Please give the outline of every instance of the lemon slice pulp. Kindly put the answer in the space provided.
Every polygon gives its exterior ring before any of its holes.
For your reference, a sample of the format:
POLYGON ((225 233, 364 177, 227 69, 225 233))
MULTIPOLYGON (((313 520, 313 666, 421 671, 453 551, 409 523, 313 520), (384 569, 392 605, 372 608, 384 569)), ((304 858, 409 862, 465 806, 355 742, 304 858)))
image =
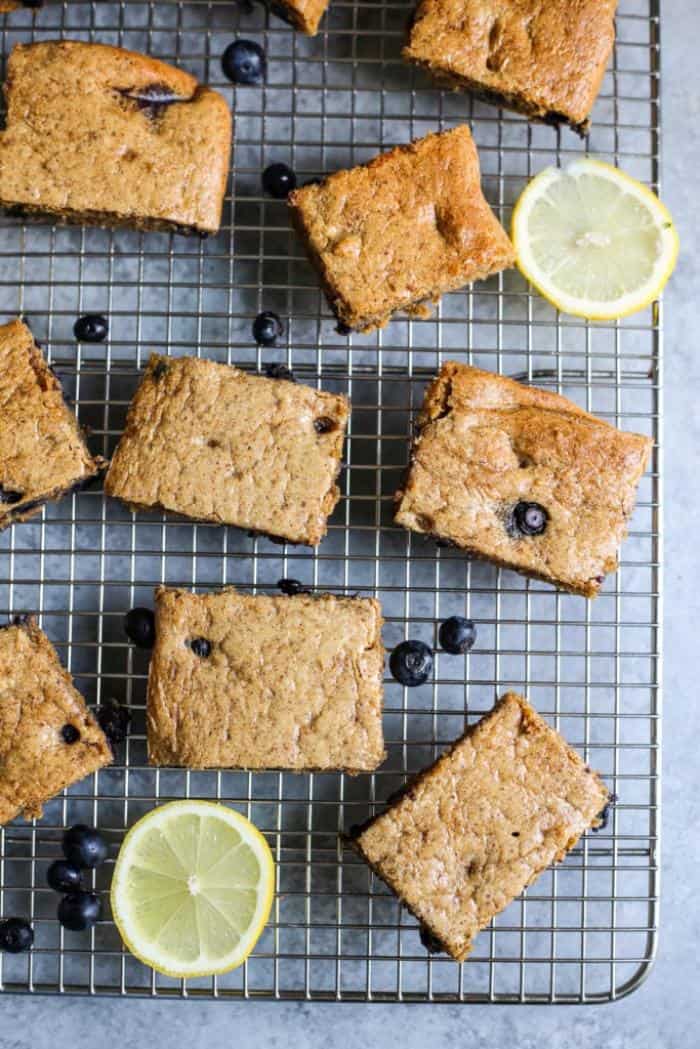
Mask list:
POLYGON ((160 972, 177 978, 221 974, 242 964, 255 946, 270 913, 275 881, 274 863, 266 841, 250 821, 225 805, 201 801, 176 801, 153 810, 131 827, 121 847, 112 879, 111 902, 114 920, 127 947, 140 960, 160 972))
POLYGON ((519 269, 540 293, 561 311, 594 320, 616 319, 640 310, 657 298, 675 266, 679 247, 678 236, 668 210, 650 190, 619 169, 597 160, 587 158, 572 162, 566 169, 546 168, 528 184, 518 200, 513 214, 512 233, 519 269))

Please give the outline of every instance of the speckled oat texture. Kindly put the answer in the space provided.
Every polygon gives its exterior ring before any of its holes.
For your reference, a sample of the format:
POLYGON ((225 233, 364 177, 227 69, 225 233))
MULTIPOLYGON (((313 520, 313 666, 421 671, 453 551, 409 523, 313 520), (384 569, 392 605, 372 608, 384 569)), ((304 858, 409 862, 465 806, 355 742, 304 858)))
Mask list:
POLYGON ((232 117, 221 95, 201 85, 189 74, 146 56, 105 45, 60 41, 15 46, 9 58, 5 91, 8 109, 6 130, 0 135, 0 202, 4 207, 49 214, 61 220, 101 225, 129 225, 145 229, 214 232, 218 231, 229 166, 232 117))
POLYGON ((422 0, 417 9, 403 57, 422 66, 450 87, 466 89, 536 119, 569 123, 576 129, 584 132, 614 45, 614 17, 618 0, 422 0))
POLYGON ((652 441, 646 436, 623 432, 589 414, 564 397, 465 365, 447 362, 428 389, 418 421, 418 429, 404 486, 397 494, 396 522, 411 530, 440 537, 478 557, 552 583, 560 588, 594 598, 607 572, 616 570, 618 549, 634 506, 636 489, 650 456, 652 441), (546 530, 540 535, 523 536, 512 526, 512 510, 520 502, 537 502, 548 514, 546 530))
POLYGON ((73 686, 70 676, 63 668, 51 643, 32 618, 0 629, 0 825, 23 813, 26 818, 38 818, 42 812, 42 804, 65 788, 112 761, 112 753, 103 732, 88 711, 82 697, 73 686), (62 730, 67 724, 77 730, 79 737, 73 744, 64 740, 62 730))
POLYGON ((331 307, 340 321, 353 329, 368 331, 385 325, 396 310, 421 311, 421 304, 513 265, 514 253, 509 240, 482 194, 478 156, 469 128, 463 126, 446 132, 434 134, 379 156, 366 165, 332 175, 320 184, 303 187, 290 195, 292 218, 319 273, 331 307))
POLYGON ((328 6, 329 0, 276 0, 270 5, 272 10, 297 28, 309 35, 315 35, 318 30, 319 24, 328 6))
POLYGON ((261 769, 372 771, 383 761, 382 705, 384 652, 381 641, 382 614, 377 600, 323 595, 251 596, 231 590, 197 595, 181 590, 160 588, 156 593, 156 640, 148 681, 148 746, 150 763, 198 768, 217 767, 261 769), (203 637, 211 648, 206 658, 196 654, 190 642, 203 637))
POLYGON ((230 524, 300 543, 317 545, 326 533, 328 517, 340 496, 335 481, 339 470, 349 405, 345 398, 291 382, 250 375, 233 367, 195 358, 170 359, 153 355, 128 413, 126 427, 113 458, 105 483, 106 492, 138 508, 159 508, 199 520, 230 524))
POLYGON ((0 326, 0 531, 13 522, 27 519, 40 511, 44 501, 58 498, 74 486, 88 481, 101 471, 103 462, 90 456, 75 417, 65 403, 59 381, 47 365, 28 327, 19 320, 0 326))
POLYGON ((461 961, 469 954, 475 935, 550 865, 563 859, 585 830, 595 825, 610 796, 603 782, 521 696, 509 692, 435 764, 420 774, 398 801, 363 829, 353 843, 376 873, 389 885, 434 938, 454 959, 461 961))

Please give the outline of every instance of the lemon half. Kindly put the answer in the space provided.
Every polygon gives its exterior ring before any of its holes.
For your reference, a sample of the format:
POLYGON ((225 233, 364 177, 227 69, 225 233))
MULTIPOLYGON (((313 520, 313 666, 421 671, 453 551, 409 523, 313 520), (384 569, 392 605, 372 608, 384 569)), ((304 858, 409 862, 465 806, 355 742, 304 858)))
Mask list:
POLYGON ((679 248, 678 235, 668 210, 648 188, 614 166, 586 157, 563 168, 546 168, 527 185, 514 208, 512 234, 519 270, 553 306, 563 312, 595 320, 617 319, 643 309, 658 297, 675 266, 679 248))
POLYGON ((220 974, 241 965, 253 949, 268 918, 274 893, 275 869, 269 847, 256 827, 239 813, 220 804, 196 800, 171 802, 150 812, 132 827, 124 839, 115 867, 111 889, 111 903, 114 920, 127 947, 141 961, 167 976, 190 977, 220 974))

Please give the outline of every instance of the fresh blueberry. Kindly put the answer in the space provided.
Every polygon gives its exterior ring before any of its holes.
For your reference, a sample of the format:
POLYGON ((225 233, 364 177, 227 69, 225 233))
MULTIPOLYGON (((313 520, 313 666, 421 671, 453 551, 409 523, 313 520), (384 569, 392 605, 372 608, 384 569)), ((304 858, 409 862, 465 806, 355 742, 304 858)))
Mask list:
POLYGON ((94 925, 101 915, 101 902, 98 896, 93 893, 84 891, 75 891, 64 896, 60 901, 57 912, 59 922, 66 928, 72 931, 83 931, 94 925))
POLYGON ((28 950, 33 945, 34 935, 31 925, 27 921, 12 917, 0 921, 0 950, 14 954, 28 950))
POLYGON ((109 328, 108 321, 103 315, 95 314, 87 314, 78 318, 74 325, 74 335, 77 340, 86 342, 95 343, 103 341, 107 336, 109 328))
POLYGON ((279 317, 276 313, 269 311, 263 311, 256 316, 252 328, 253 338, 257 344, 265 346, 270 346, 274 345, 278 337, 283 335, 283 326, 279 317))
POLYGON ((141 607, 132 608, 124 617, 124 628, 128 638, 138 647, 145 649, 151 649, 155 642, 155 618, 153 612, 149 609, 141 607))
POLYGON ((408 640, 399 644, 391 654, 389 663, 391 672, 395 679, 403 685, 412 687, 423 684, 431 675, 433 667, 433 655, 430 647, 421 641, 408 640))
POLYGON ((263 170, 262 181, 264 191, 274 198, 281 199, 285 199, 296 187, 297 181, 295 173, 284 163, 273 163, 263 170))
POLYGON ((71 745, 79 741, 80 737, 80 732, 76 727, 69 723, 66 723, 61 730, 61 737, 66 744, 71 745))
POLYGON ((271 363, 265 366, 265 373, 268 378, 292 382, 296 382, 294 376, 291 370, 286 365, 279 363, 271 363))
POLYGON ((189 643, 190 647, 194 654, 200 658, 204 659, 208 658, 211 652, 211 643, 206 638, 200 637, 192 639, 189 643))
POLYGON ((234 83, 244 85, 255 85, 261 83, 266 77, 266 58, 264 50, 256 42, 244 39, 239 39, 227 46, 222 56, 222 69, 227 78, 234 83))
POLYGON ((105 704, 97 708, 96 718, 105 735, 112 746, 119 744, 126 738, 131 717, 130 711, 115 699, 109 698, 105 704))
POLYGON ((513 508, 511 516, 511 529, 515 534, 529 537, 540 535, 546 530, 549 518, 548 511, 538 503, 521 501, 513 508))
POLYGON ((282 593, 288 596, 293 596, 311 592, 299 580, 292 578, 281 578, 277 584, 282 593))
POLYGON ((69 863, 81 869, 98 867, 106 859, 108 850, 106 843, 100 833, 95 829, 82 824, 78 824, 70 828, 64 833, 62 845, 64 854, 69 863))
POLYGON ((452 654, 462 654, 471 649, 476 639, 476 629, 472 621, 460 616, 452 616, 441 624, 439 630, 439 638, 440 644, 445 651, 452 654))
POLYGON ((24 493, 19 491, 7 488, 0 483, 0 504, 14 505, 20 501, 23 497, 24 493))
POLYGON ((64 860, 56 860, 52 862, 47 871, 47 882, 50 888, 57 892, 63 893, 70 892, 80 889, 82 877, 80 869, 64 860))

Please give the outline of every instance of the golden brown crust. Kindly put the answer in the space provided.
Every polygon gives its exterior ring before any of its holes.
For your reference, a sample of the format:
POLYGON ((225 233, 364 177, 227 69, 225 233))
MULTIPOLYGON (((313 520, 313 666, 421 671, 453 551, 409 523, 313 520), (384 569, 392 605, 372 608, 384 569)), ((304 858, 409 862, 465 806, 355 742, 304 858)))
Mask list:
POLYGON ((618 0, 423 0, 417 8, 403 57, 420 65, 448 85, 469 90, 535 119, 570 123, 576 130, 584 130, 614 45, 614 17, 618 0))
POLYGON ((124 433, 115 452, 105 482, 105 491, 137 508, 158 508, 198 520, 232 525, 301 543, 317 545, 327 532, 327 519, 341 495, 336 483, 349 411, 348 399, 300 384, 250 375, 234 367, 195 358, 174 359, 153 355, 130 407, 124 433))
POLYGON ((22 812, 27 819, 41 816, 42 804, 68 786, 111 762, 112 754, 104 733, 86 708, 83 698, 74 687, 70 676, 63 668, 51 643, 31 617, 0 630, 0 824, 4 824, 22 812), (66 742, 62 734, 64 726, 70 726, 80 734, 74 743, 66 742))
POLYGON ((17 320, 0 326, 0 530, 17 521, 22 521, 40 512, 44 503, 54 499, 97 476, 106 464, 90 455, 75 417, 64 401, 60 383, 46 363, 29 329, 23 322, 17 320))
POLYGON ((151 764, 208 768, 217 767, 263 769, 372 771, 383 759, 382 709, 384 652, 381 641, 382 612, 377 600, 328 596, 250 596, 231 589, 205 595, 161 587, 156 593, 156 642, 150 666, 148 690, 148 750, 151 764), (189 642, 204 637, 211 647, 205 659, 194 653, 189 642))
POLYGON ((426 300, 437 301, 442 294, 511 266, 515 260, 511 243, 482 194, 478 157, 469 129, 465 126, 429 136, 381 155, 366 165, 335 173, 319 184, 303 187, 290 195, 292 219, 320 276, 330 305, 339 320, 351 328, 366 331, 385 325, 396 310, 413 310, 426 300))
POLYGON ((55 216, 61 221, 207 232, 218 231, 228 175, 232 118, 223 96, 201 85, 189 74, 150 57, 106 45, 68 41, 16 45, 10 56, 5 89, 8 111, 6 129, 0 136, 0 202, 4 207, 55 216))
POLYGON ((616 570, 618 549, 634 506, 636 489, 651 454, 652 441, 646 436, 623 432, 589 414, 564 397, 462 364, 447 362, 427 390, 405 484, 397 494, 396 522, 411 530, 449 540, 471 554, 590 598, 596 596, 606 573, 616 570), (513 507, 520 502, 540 504, 549 517, 542 535, 524 536, 511 528, 513 507))
POLYGON ((585 830, 600 823, 599 816, 610 799, 606 785, 520 695, 507 693, 492 711, 466 732, 439 760, 414 779, 396 802, 358 831, 352 842, 366 861, 453 958, 461 962, 470 952, 474 936, 550 865, 563 859, 585 830))
POLYGON ((273 11, 297 28, 309 35, 313 36, 317 33, 319 24, 328 6, 329 0, 275 0, 270 5, 273 11))

